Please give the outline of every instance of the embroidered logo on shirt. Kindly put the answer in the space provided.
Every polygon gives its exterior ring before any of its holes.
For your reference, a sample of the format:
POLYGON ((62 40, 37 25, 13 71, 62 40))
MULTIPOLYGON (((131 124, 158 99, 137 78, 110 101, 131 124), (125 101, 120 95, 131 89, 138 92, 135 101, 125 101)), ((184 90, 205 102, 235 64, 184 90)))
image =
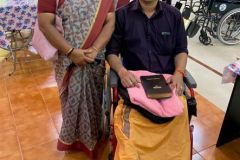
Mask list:
POLYGON ((161 35, 171 35, 171 33, 169 32, 161 32, 161 35))

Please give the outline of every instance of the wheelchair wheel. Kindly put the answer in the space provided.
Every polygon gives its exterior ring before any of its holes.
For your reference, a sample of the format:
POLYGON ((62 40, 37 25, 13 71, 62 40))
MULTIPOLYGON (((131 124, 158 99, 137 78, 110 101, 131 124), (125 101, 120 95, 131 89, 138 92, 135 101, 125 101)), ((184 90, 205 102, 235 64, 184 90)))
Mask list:
POLYGON ((217 30, 217 36, 220 41, 225 44, 230 45, 234 45, 240 43, 240 8, 236 8, 238 9, 234 9, 225 14, 220 20, 219 23, 217 30))

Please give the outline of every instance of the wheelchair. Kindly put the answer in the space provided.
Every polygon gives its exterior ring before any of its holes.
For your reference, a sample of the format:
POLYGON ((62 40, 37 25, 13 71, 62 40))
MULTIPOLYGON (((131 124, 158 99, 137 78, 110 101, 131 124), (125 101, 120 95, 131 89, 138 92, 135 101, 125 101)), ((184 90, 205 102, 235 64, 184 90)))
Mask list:
POLYGON ((210 36, 217 39, 224 44, 229 45, 234 45, 240 43, 240 0, 195 0, 197 1, 191 0, 189 1, 185 0, 180 0, 180 2, 186 3, 183 10, 182 15, 185 19, 189 19, 191 13, 193 13, 195 16, 187 28, 187 33, 190 38, 194 37, 201 28, 200 33, 199 40, 202 44, 206 45, 210 45, 212 41, 210 36))
MULTIPOLYGON (((105 79, 104 95, 103 98, 104 98, 103 102, 103 120, 102 127, 104 130, 105 139, 110 139, 111 147, 111 152, 109 156, 108 160, 113 160, 117 142, 114 132, 114 128, 112 124, 111 123, 111 119, 118 104, 119 98, 119 92, 118 88, 119 78, 116 73, 116 72, 109 68, 106 70, 105 79)), ((195 97, 194 90, 193 89, 197 87, 196 81, 194 79, 189 72, 186 71, 186 74, 184 78, 185 88, 184 94, 186 98, 188 107, 189 123, 190 125, 191 117, 193 116, 197 116, 197 105, 195 97)), ((194 128, 191 124, 190 127, 191 143, 192 145, 192 133, 194 128)))

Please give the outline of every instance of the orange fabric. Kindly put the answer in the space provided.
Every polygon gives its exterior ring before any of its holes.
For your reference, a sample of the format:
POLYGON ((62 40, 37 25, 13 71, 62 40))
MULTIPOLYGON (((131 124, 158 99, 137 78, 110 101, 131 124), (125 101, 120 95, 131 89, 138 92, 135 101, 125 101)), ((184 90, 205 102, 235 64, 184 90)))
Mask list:
POLYGON ((184 97, 180 97, 184 105, 184 113, 181 115, 176 117, 170 122, 162 124, 157 124, 153 123, 144 117, 134 109, 130 109, 130 113, 128 119, 125 113, 128 109, 123 104, 123 100, 120 100, 119 104, 115 112, 114 117, 114 128, 116 137, 118 141, 114 160, 158 160, 162 159, 167 160, 190 160, 191 150, 191 144, 188 118, 186 101, 184 97), (126 124, 130 123, 130 125, 126 124))

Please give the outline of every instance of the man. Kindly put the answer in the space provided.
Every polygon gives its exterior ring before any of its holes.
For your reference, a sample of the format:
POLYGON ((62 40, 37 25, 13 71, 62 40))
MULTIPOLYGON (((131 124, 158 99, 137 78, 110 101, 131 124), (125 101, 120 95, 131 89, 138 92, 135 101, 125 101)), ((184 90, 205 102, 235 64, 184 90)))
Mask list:
POLYGON ((122 84, 125 88, 138 86, 138 79, 128 70, 145 70, 156 73, 167 73, 173 75, 167 81, 174 88, 185 106, 184 111, 180 116, 175 117, 172 121, 162 124, 157 124, 150 121, 134 109, 124 104, 124 100, 121 99, 114 115, 114 122, 115 132, 118 142, 115 155, 115 160, 190 160, 190 155, 191 145, 189 131, 188 117, 185 99, 181 96, 183 91, 183 78, 186 65, 188 52, 187 47, 187 39, 182 18, 180 13, 177 9, 157 0, 135 0, 116 11, 116 23, 115 30, 107 47, 107 59, 112 69, 116 71, 120 78, 122 84), (122 60, 117 56, 121 53, 122 60))

